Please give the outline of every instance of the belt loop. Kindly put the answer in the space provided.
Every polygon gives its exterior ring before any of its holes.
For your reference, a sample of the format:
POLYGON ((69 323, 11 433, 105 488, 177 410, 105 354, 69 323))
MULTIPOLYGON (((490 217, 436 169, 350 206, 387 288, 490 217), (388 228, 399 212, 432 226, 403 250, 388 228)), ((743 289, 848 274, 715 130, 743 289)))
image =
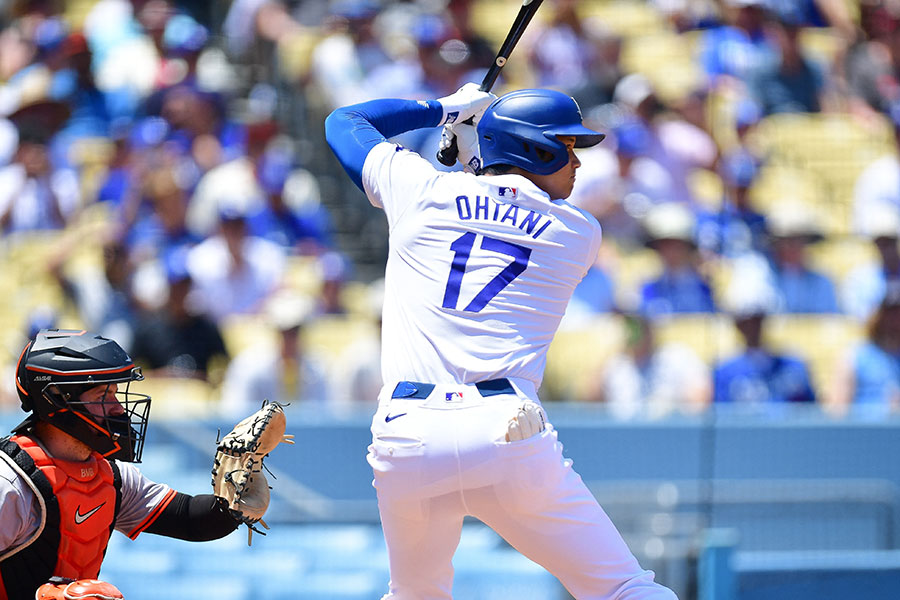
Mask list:
POLYGON ((516 394, 515 390, 508 379, 504 378, 500 378, 476 383, 475 385, 482 397, 489 397, 497 395, 510 394, 516 394))
POLYGON ((408 381, 401 381, 396 386, 391 396, 392 399, 402 398, 409 399, 426 399, 431 393, 435 386, 434 384, 408 381))

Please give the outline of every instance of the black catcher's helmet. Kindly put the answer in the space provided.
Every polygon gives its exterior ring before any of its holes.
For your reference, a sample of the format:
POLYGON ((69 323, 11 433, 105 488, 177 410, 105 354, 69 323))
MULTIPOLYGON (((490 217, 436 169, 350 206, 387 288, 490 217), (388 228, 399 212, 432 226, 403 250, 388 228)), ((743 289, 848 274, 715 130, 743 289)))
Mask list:
POLYGON ((17 430, 24 429, 36 419, 47 422, 79 440, 106 457, 131 462, 139 462, 145 437, 150 401, 150 396, 129 392, 131 382, 143 380, 140 369, 116 342, 89 332, 73 330, 41 329, 20 355, 16 371, 16 388, 24 411, 33 413, 17 430), (85 402, 80 399, 82 392, 100 385, 113 385, 125 383, 125 389, 117 391, 116 398, 123 409, 110 410, 111 402, 100 400, 85 402))

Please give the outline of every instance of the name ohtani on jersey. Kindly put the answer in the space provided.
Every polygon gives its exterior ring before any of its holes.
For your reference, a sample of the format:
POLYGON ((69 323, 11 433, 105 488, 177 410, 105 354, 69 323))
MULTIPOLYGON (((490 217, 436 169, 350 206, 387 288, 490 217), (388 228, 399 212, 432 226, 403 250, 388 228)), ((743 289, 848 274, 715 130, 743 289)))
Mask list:
MULTIPOLYGON (((488 196, 477 195, 471 199, 466 195, 458 195, 455 202, 459 219, 463 221, 478 220, 505 223, 518 228, 536 239, 549 227, 553 220, 549 217, 536 211, 522 208, 516 204, 500 202, 488 196)), ((515 188, 499 188, 509 195, 515 195, 515 188)))

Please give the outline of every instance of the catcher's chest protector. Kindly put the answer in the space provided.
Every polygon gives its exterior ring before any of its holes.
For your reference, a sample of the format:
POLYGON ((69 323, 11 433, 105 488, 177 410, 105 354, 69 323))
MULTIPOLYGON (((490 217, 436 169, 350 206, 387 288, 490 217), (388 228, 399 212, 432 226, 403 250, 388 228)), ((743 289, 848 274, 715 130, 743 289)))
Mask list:
POLYGON ((0 563, 0 600, 4 600, 3 587, 9 600, 33 600, 35 590, 53 575, 76 579, 97 577, 114 524, 120 501, 120 482, 117 468, 95 451, 87 461, 72 462, 51 457, 32 439, 26 436, 14 436, 0 443, 0 448, 13 458, 24 474, 28 475, 43 498, 46 509, 46 519, 43 529, 34 541, 0 563))

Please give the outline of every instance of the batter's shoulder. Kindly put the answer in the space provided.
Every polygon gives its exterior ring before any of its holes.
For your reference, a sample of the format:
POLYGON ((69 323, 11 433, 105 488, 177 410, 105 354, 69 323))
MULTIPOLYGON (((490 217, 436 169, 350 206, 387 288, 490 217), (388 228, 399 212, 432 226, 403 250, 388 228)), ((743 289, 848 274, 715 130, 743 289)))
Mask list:
POLYGON ((589 212, 579 207, 572 204, 566 200, 556 200, 552 203, 556 205, 558 210, 564 211, 572 215, 573 218, 583 220, 586 226, 592 229, 599 229, 600 227, 599 221, 589 212))

